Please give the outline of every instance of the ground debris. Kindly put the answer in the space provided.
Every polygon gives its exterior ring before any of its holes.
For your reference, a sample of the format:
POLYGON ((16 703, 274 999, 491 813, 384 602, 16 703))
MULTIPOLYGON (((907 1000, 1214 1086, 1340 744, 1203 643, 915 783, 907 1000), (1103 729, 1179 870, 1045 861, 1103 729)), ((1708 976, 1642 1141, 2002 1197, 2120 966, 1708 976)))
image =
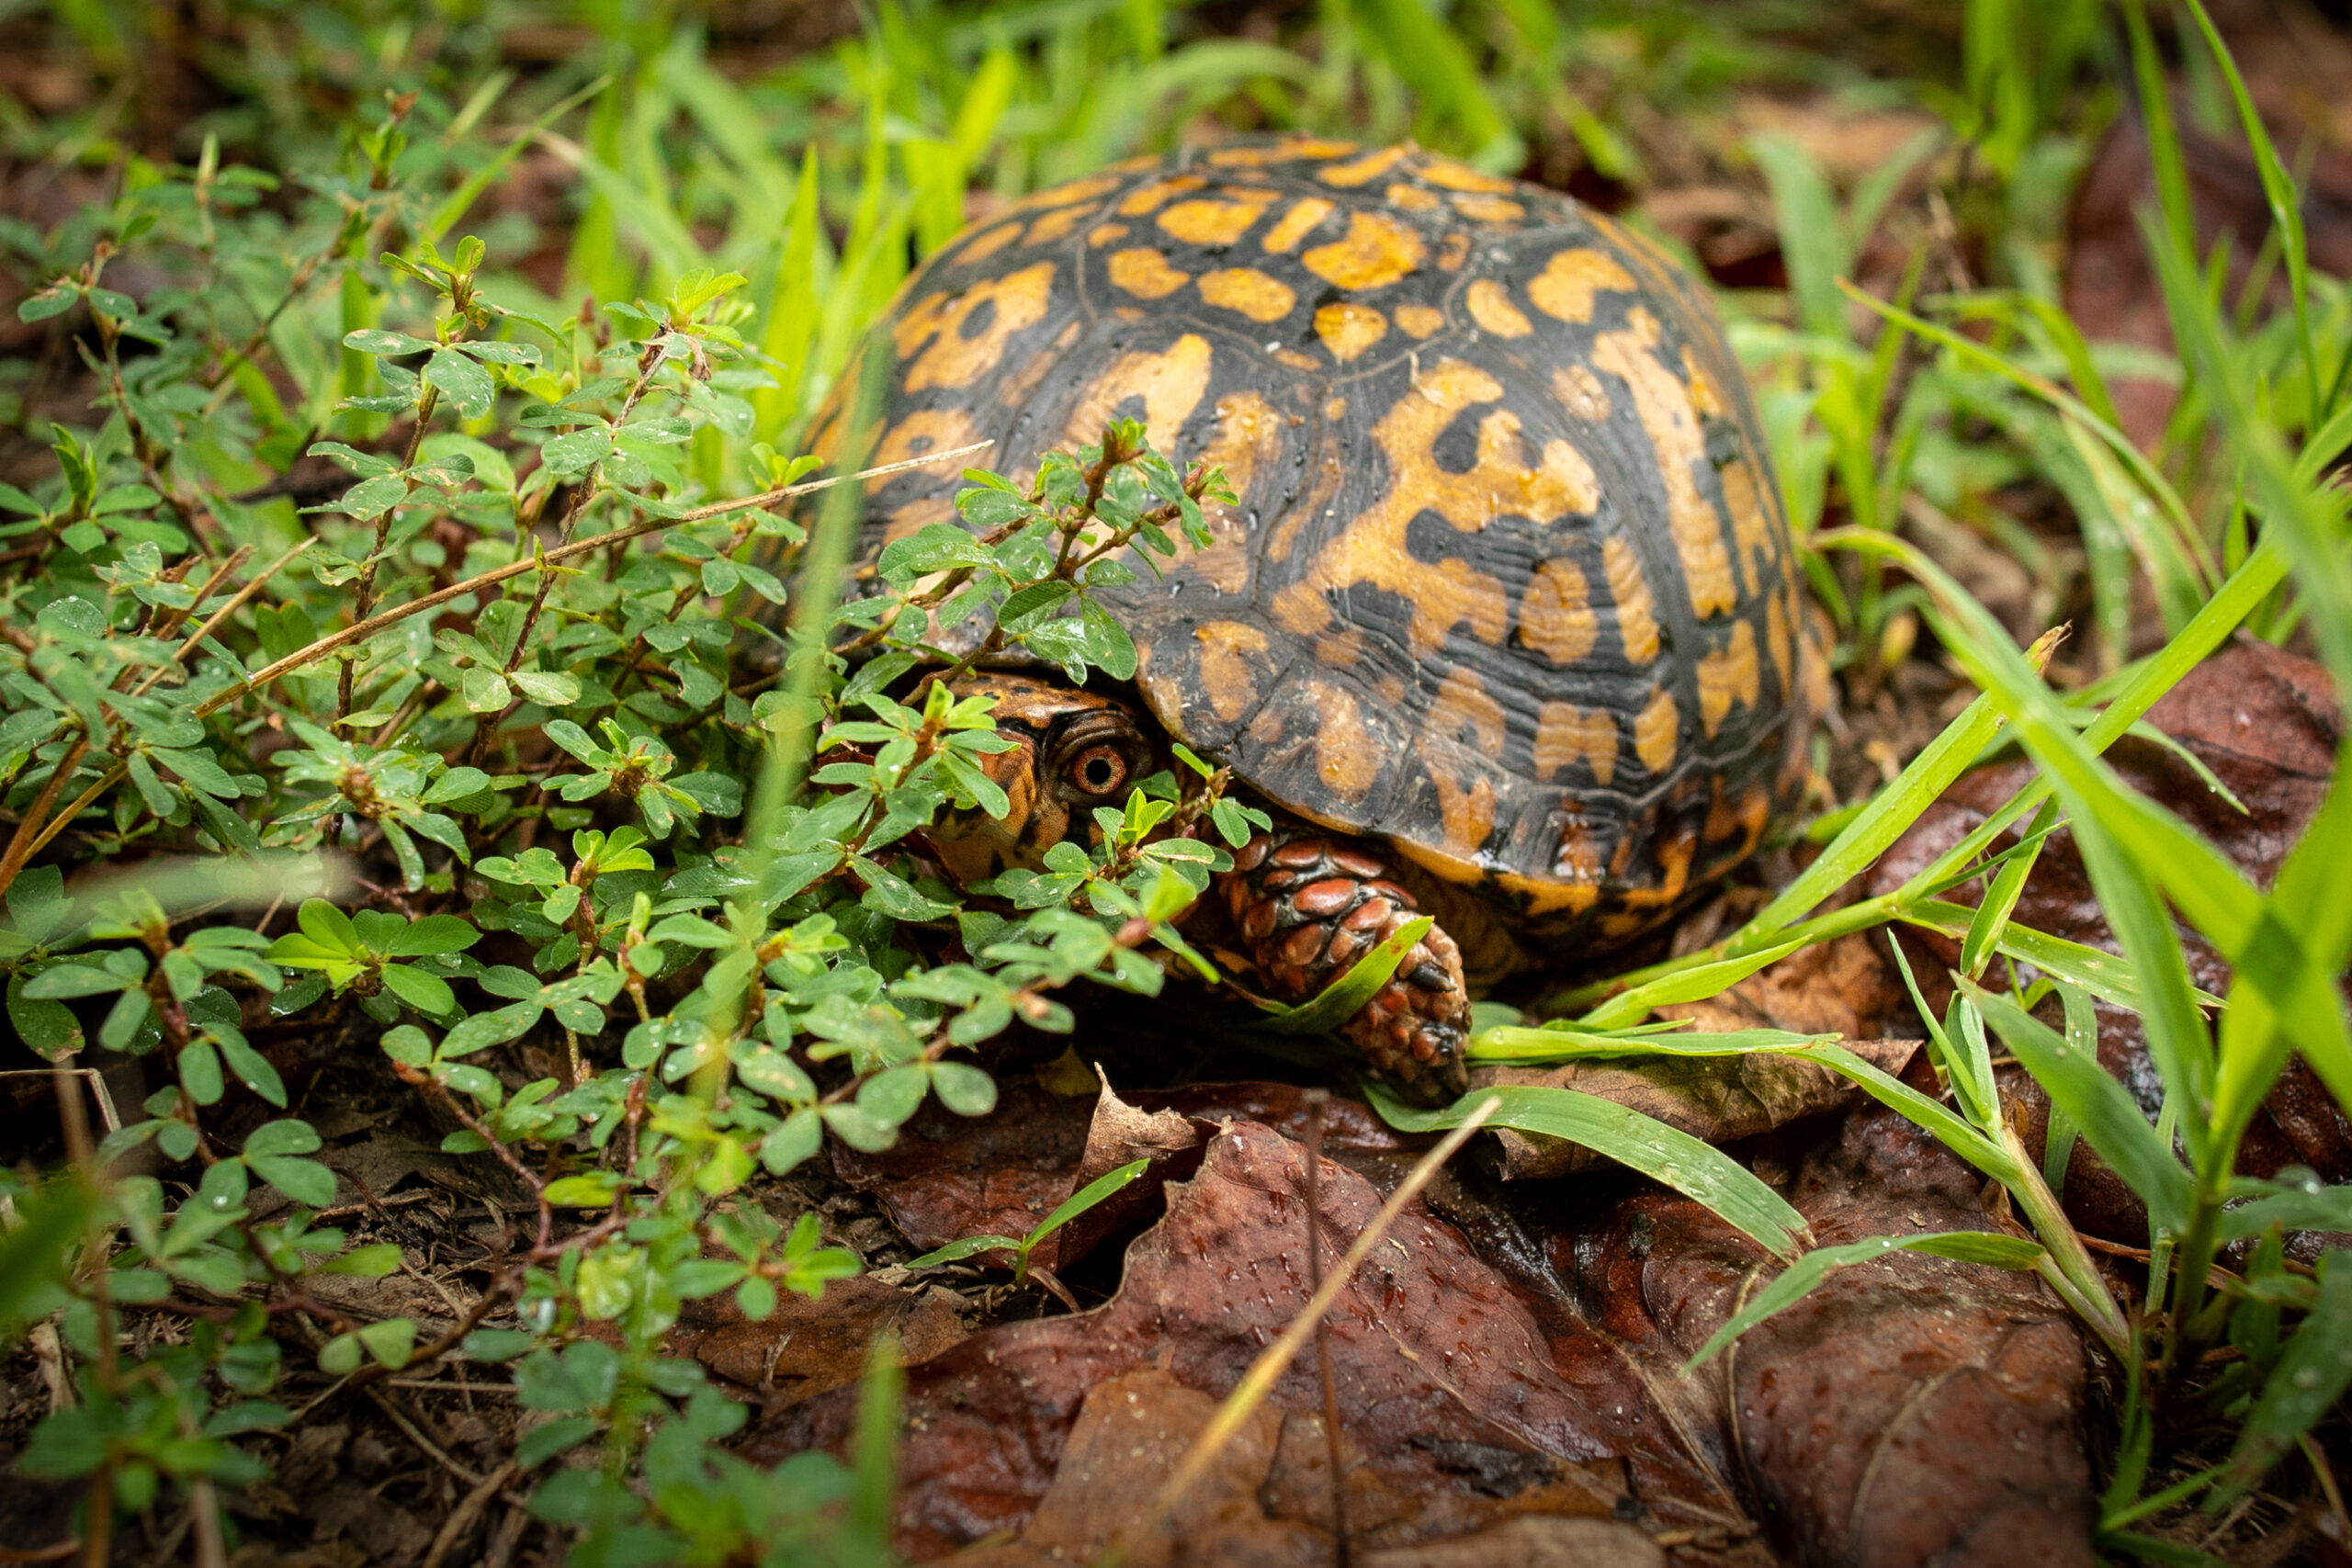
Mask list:
MULTIPOLYGON (((1363 1546, 1401 1546, 1472 1532, 1542 1500, 1542 1510, 1614 1517, 1631 1479, 1630 1512, 1653 1523, 1746 1525, 1729 1488, 1685 1447, 1622 1359, 1598 1342, 1571 1348, 1566 1364, 1521 1291, 1477 1257, 1457 1230, 1424 1212, 1408 1212, 1340 1301, 1330 1337, 1345 1437, 1362 1455, 1366 1482, 1396 1499, 1384 1509, 1367 1506, 1363 1546)), ((1305 1303, 1303 1151, 1269 1127, 1234 1120, 1209 1140, 1195 1177, 1169 1186, 1167 1215, 1129 1247, 1119 1295, 1092 1313, 990 1327, 909 1371, 900 1543, 927 1559, 1003 1531, 1062 1529, 1045 1509, 1098 1388, 1115 1386, 1119 1402, 1143 1386, 1113 1382, 1150 1371, 1208 1407, 1305 1303)), ((1299 1483, 1283 1483, 1269 1457, 1245 1490, 1259 1497, 1245 1530, 1262 1548, 1312 1529, 1324 1490, 1307 1475, 1322 1450, 1319 1430, 1297 1442, 1299 1483)), ((847 1440, 854 1401, 843 1390, 757 1426, 744 1451, 762 1461, 847 1440)), ((1372 1182, 1336 1165, 1325 1173, 1325 1246, 1335 1257, 1379 1206, 1372 1182)), ((1269 1454, 1283 1450, 1280 1421, 1312 1419, 1321 1401, 1311 1366, 1298 1366, 1278 1383, 1261 1417, 1269 1454)), ((1154 1474, 1163 1476, 1183 1445, 1172 1438, 1154 1474)), ((1084 1524, 1101 1529, 1118 1510, 1105 1510, 1084 1524)))

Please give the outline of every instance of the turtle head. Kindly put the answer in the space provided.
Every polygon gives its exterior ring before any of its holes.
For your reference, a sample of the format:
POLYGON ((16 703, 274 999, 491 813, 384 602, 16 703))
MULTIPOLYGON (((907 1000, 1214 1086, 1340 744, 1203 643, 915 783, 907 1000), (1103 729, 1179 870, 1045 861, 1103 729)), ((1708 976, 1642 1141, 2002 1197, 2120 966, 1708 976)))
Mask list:
POLYGON ((970 886, 1012 866, 1039 868, 1046 852, 1067 838, 1086 845, 1099 836, 1091 813, 1098 807, 1122 807, 1132 788, 1164 764, 1156 733, 1136 708, 1115 697, 1028 675, 987 671, 958 678, 953 687, 958 697, 989 696, 997 700, 991 715, 1011 749, 978 759, 983 770, 1005 793, 1011 807, 1001 820, 982 809, 945 812, 927 834, 944 867, 960 884, 970 886))

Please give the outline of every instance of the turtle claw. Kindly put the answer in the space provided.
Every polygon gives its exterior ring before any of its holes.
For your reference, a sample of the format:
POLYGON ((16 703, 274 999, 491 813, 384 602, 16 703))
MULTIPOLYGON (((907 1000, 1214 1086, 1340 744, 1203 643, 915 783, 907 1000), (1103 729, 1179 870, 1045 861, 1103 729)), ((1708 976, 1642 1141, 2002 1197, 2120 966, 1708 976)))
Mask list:
MULTIPOLYGON (((1416 918, 1413 896, 1386 877, 1385 865, 1358 844, 1345 844, 1308 831, 1279 829, 1257 836, 1238 852, 1224 888, 1227 907, 1269 987, 1287 1000, 1304 1003, 1346 972, 1361 956, 1416 918)), ((1470 1012, 1459 949, 1450 935, 1433 926, 1404 956, 1389 982, 1340 1027, 1340 1032, 1361 1048, 1370 1065, 1419 1102, 1432 1103, 1464 1092, 1469 1085, 1465 1055, 1470 1012)))

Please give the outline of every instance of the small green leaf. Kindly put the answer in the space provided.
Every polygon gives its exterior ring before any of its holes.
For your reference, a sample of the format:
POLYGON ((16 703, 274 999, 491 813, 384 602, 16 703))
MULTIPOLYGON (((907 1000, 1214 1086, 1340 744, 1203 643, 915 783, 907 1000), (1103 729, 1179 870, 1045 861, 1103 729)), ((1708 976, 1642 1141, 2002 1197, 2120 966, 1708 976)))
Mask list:
POLYGON ((1685 1365, 1685 1373, 1700 1369, 1752 1327, 1795 1304, 1835 1270, 1906 1250, 2015 1270, 2031 1269, 2045 1254, 2040 1244, 1998 1233, 1964 1231, 1908 1236, 1882 1236, 1808 1252, 1750 1298, 1743 1309, 1723 1325, 1685 1365))
POLYGON ((1281 1033, 1323 1033, 1340 1027, 1388 983, 1405 956, 1434 926, 1434 918, 1423 915, 1407 922, 1396 933, 1359 958, 1347 973, 1335 980, 1308 1003, 1295 1008, 1266 1007, 1268 1027, 1281 1033))

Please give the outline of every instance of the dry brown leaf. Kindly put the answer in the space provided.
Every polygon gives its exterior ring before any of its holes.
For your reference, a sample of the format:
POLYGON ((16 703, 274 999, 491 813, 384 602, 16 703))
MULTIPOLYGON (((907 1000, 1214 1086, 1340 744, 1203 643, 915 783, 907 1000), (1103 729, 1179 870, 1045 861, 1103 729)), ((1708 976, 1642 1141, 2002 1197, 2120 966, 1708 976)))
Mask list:
MULTIPOLYGON (((1385 1518, 1367 1503, 1367 1545, 1399 1545, 1484 1529, 1536 1498, 1552 1513, 1589 1498, 1589 1512, 1613 1511, 1629 1464, 1641 1506, 1666 1522, 1746 1524, 1729 1486, 1654 1401, 1623 1354, 1587 1330, 1547 1321, 1449 1224, 1409 1210, 1340 1299, 1329 1335, 1344 1436, 1363 1457, 1359 1470, 1397 1499, 1385 1518)), ((1209 1142, 1195 1177, 1169 1186, 1167 1215, 1127 1249, 1125 1280, 1112 1303, 1088 1314, 997 1325, 908 1371, 900 1548, 928 1559, 1003 1530, 1023 1530, 1054 1488, 1091 1390, 1150 1368, 1209 1400, 1221 1396, 1306 1302, 1301 1149, 1259 1124, 1235 1121, 1209 1142)), ((767 1463, 807 1447, 842 1448, 853 1430, 854 1398, 844 1389, 762 1422, 745 1439, 746 1456, 767 1463)), ((1370 1181, 1335 1164, 1322 1175, 1324 1247, 1334 1260, 1382 1201, 1370 1181)), ((1311 1521, 1327 1484, 1313 1476, 1320 1434, 1275 1446, 1295 1456, 1295 1475, 1270 1491, 1311 1521)), ((1303 1416, 1320 1410, 1320 1389, 1309 1360, 1276 1383, 1268 1410, 1303 1416)))
MULTIPOLYGON (((1795 1306, 1758 1326, 1700 1374, 1685 1379, 1677 1370, 1755 1290, 1766 1263, 1753 1244, 1689 1199, 1652 1190, 1629 1199, 1601 1224, 1555 1242, 1555 1255, 1592 1319, 1651 1362, 1660 1382, 1712 1406, 1715 1426, 1783 1545, 1805 1564, 1916 1565, 1996 1562, 2009 1568, 2088 1565, 2096 1507, 2083 1440, 2084 1359, 2076 1326, 2031 1276, 1905 1253, 1840 1271, 1795 1306)), ((1849 1114, 1837 1140, 1806 1157, 1789 1196, 1826 1246, 1878 1235, 1989 1228, 1975 1173, 1907 1121, 1871 1104, 1849 1114)))

